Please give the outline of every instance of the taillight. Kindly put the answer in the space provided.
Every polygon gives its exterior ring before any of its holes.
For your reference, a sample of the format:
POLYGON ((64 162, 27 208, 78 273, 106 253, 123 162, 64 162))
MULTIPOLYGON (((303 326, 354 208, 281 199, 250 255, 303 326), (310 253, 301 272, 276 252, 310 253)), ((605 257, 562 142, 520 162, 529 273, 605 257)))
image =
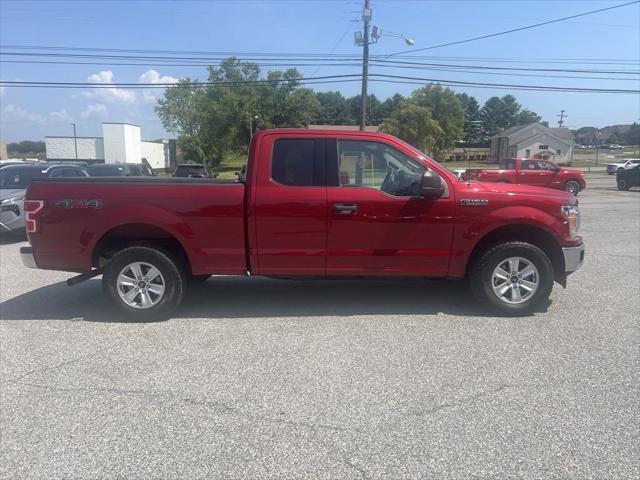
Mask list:
POLYGON ((25 227, 27 233, 33 233, 37 232, 38 228, 37 217, 38 212, 42 209, 44 205, 44 201, 40 200, 27 200, 24 202, 25 220, 25 227))

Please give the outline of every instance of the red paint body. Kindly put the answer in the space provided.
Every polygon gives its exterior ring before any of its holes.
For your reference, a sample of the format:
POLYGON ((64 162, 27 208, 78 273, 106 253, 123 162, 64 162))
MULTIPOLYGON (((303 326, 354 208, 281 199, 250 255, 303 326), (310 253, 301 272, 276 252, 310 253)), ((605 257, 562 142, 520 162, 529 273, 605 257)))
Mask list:
POLYGON ((396 138, 384 134, 364 132, 293 130, 271 130, 256 133, 250 147, 245 183, 205 179, 119 178, 55 179, 35 182, 28 188, 27 199, 44 200, 44 208, 37 214, 38 232, 29 235, 38 268, 86 272, 97 266, 96 249, 109 234, 131 240, 161 237, 176 240, 185 252, 193 274, 242 274, 302 276, 347 275, 390 275, 463 278, 472 249, 484 236, 501 227, 527 225, 547 232, 561 247, 581 244, 581 238, 571 238, 560 207, 577 203, 576 197, 568 193, 528 186, 463 182, 442 166, 396 138), (368 140, 388 145, 404 153, 440 175, 446 185, 447 194, 436 200, 414 197, 393 196, 373 188, 329 186, 298 187, 280 185, 271 178, 271 163, 274 141, 282 138, 368 140), (65 200, 100 200, 100 208, 62 208, 55 203, 65 200), (358 211, 347 215, 335 212, 334 204, 356 204, 358 211), (474 200, 483 201, 481 205, 471 204, 474 200))
POLYGON ((468 169, 465 174, 467 178, 483 182, 495 182, 528 185, 564 190, 567 183, 572 180, 578 182, 581 191, 586 188, 586 184, 583 172, 579 169, 562 167, 551 161, 547 160, 542 161, 555 166, 555 169, 550 170, 538 169, 529 169, 523 168, 523 161, 527 161, 536 162, 536 159, 522 159, 517 158, 507 161, 512 164, 514 168, 504 169, 468 169))

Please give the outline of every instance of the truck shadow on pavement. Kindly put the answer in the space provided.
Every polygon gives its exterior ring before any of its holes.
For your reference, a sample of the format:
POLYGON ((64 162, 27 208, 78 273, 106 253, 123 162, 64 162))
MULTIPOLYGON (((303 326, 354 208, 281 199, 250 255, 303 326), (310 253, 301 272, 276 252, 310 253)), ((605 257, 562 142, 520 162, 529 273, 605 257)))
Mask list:
MULTIPOLYGON (((175 319, 186 318, 263 318, 286 317, 378 315, 434 315, 440 313, 459 316, 490 316, 474 301, 466 284, 462 282, 426 280, 285 280, 265 278, 229 277, 213 277, 203 284, 190 286, 181 306, 171 317, 175 319)), ((110 305, 102 293, 100 280, 94 279, 72 287, 60 282, 25 293, 0 303, 0 320, 71 320, 95 322, 129 322, 110 305)))

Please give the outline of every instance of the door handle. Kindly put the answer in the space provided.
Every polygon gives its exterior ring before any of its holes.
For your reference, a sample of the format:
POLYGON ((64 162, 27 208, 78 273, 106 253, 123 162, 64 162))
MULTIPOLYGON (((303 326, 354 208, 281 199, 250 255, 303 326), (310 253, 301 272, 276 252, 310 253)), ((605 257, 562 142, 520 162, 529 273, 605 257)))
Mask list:
POLYGON ((357 205, 353 204, 334 204, 334 205, 333 209, 335 213, 342 214, 342 215, 355 214, 357 211, 357 205))

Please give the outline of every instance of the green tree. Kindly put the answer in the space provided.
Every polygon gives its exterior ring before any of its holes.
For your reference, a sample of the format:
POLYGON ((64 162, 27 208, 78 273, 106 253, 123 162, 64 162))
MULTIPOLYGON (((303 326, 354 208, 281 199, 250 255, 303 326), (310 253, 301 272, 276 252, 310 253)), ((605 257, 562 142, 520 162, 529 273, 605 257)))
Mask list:
POLYGON ((640 145, 640 125, 635 121, 627 132, 625 136, 625 143, 629 145, 640 145))
POLYGON ((512 95, 506 95, 502 97, 492 97, 486 101, 480 112, 483 125, 484 135, 487 138, 493 136, 502 131, 515 126, 541 121, 541 117, 534 112, 526 109, 523 110, 521 106, 512 95))
POLYGON ((405 99, 401 94, 397 93, 390 97, 380 104, 378 115, 383 121, 391 115, 402 103, 405 99))
POLYGON ((176 86, 166 89, 164 97, 158 100, 156 111, 165 127, 178 135, 178 143, 188 159, 206 163, 215 168, 227 154, 245 150, 251 137, 250 129, 256 115, 261 128, 286 127, 304 127, 313 120, 321 106, 312 90, 301 87, 301 75, 295 68, 284 71, 271 71, 263 78, 257 63, 242 62, 235 58, 230 58, 221 62, 219 67, 209 66, 208 86, 191 85, 192 80, 184 80, 176 86))
POLYGON ((474 97, 465 93, 456 94, 456 96, 461 103, 464 109, 464 133, 463 140, 470 143, 483 141, 482 134, 480 110, 480 105, 474 97))
POLYGON ((379 129, 382 131, 394 135, 430 155, 436 155, 438 152, 434 150, 434 145, 439 144, 440 139, 446 134, 438 123, 432 116, 430 108, 407 102, 398 107, 384 122, 379 129))
POLYGON ((435 156, 441 158, 449 151, 455 147, 455 142, 462 139, 464 131, 464 109, 462 103, 451 89, 435 84, 431 84, 414 91, 408 99, 409 102, 420 107, 425 107, 429 109, 433 120, 437 122, 442 132, 441 134, 434 138, 429 151, 435 156))
POLYGON ((317 92, 316 97, 320 106, 315 122, 319 124, 332 125, 343 125, 349 123, 349 116, 347 102, 346 98, 338 91, 332 92, 317 92))

